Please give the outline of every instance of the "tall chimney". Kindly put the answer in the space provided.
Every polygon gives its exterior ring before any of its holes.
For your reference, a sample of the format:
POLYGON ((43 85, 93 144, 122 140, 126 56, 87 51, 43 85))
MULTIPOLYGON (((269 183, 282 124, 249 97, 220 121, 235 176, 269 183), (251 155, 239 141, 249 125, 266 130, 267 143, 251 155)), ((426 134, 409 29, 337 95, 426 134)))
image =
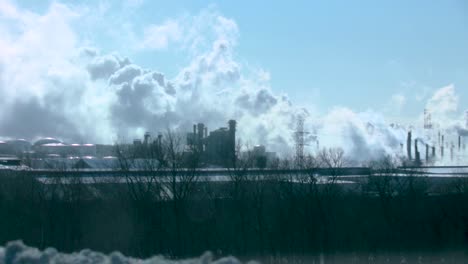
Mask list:
POLYGON ((415 162, 418 166, 420 163, 420 154, 418 150, 418 140, 416 139, 414 140, 415 148, 415 162))
POLYGON ((426 155, 425 157, 426 163, 429 159, 429 146, 426 142, 426 155))
POLYGON ((230 120, 228 121, 229 129, 229 155, 230 161, 234 167, 236 156, 236 121, 234 120, 230 120))
POLYGON ((150 132, 146 132, 144 135, 144 144, 147 145, 151 142, 149 142, 151 137, 151 136, 150 132))
POLYGON ((440 147, 441 143, 441 135, 439 130, 438 132, 438 144, 440 147))
POLYGON ((411 150, 412 138, 411 140, 412 134, 411 136, 411 131, 408 132, 407 141, 407 153, 408 159, 410 159, 411 161, 412 157, 411 150))
POLYGON ((158 146, 161 147, 162 141, 162 137, 163 137, 161 133, 159 133, 158 136, 158 146))
POLYGON ((451 161, 453 161, 454 155, 454 150, 453 152, 454 147, 453 142, 450 148, 450 155, 451 161))
POLYGON ((198 140, 197 138, 198 142, 197 141, 198 145, 198 149, 200 153, 202 153, 204 149, 203 148, 203 142, 204 128, 204 124, 202 123, 198 123, 198 140))
POLYGON ((436 147, 434 146, 432 146, 432 157, 435 158, 436 154, 436 147))
POLYGON ((444 158, 444 147, 445 149, 444 140, 444 135, 442 135, 441 138, 441 158, 444 158))

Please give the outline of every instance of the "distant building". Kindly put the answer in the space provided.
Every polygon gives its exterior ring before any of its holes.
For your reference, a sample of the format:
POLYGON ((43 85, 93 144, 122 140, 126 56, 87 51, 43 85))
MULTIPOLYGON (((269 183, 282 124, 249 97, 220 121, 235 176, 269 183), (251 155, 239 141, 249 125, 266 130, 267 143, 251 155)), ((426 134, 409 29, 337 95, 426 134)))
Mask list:
POLYGON ((203 162, 211 165, 215 165, 227 167, 233 166, 235 160, 236 154, 235 141, 236 143, 236 121, 231 119, 228 123, 228 127, 222 127, 216 130, 212 131, 208 134, 207 129, 203 123, 198 124, 193 126, 193 132, 187 134, 187 146, 189 147, 189 151, 196 152, 200 155, 203 162))
POLYGON ((0 155, 9 155, 22 156, 22 154, 31 150, 31 143, 23 139, 14 139, 16 140, 0 141, 0 155))

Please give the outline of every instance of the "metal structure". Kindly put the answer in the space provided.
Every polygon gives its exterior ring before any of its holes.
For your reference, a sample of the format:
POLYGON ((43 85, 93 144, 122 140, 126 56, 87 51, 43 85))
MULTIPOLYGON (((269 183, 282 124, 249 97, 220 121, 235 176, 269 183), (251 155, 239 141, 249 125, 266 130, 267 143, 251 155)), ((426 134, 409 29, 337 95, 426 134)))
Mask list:
POLYGON ((296 161, 299 166, 303 165, 304 159, 304 148, 307 144, 306 139, 306 135, 310 133, 306 131, 304 131, 304 124, 305 120, 303 116, 299 116, 297 119, 296 125, 296 129, 294 133, 294 137, 296 152, 296 161))
POLYGON ((426 109, 424 109, 424 129, 431 129, 433 128, 432 119, 431 113, 426 109))

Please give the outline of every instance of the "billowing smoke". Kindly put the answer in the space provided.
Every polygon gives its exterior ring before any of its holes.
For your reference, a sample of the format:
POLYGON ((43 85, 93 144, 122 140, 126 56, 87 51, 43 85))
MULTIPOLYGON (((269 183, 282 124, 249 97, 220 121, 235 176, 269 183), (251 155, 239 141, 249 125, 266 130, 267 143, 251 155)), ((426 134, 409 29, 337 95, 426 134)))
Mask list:
MULTIPOLYGON (((290 154, 294 146, 293 135, 296 120, 299 115, 308 115, 306 130, 317 136, 321 147, 343 147, 348 154, 363 160, 387 154, 399 154, 406 139, 407 128, 399 125, 389 125, 380 113, 370 112, 356 113, 346 108, 336 108, 322 116, 308 109, 296 107, 286 95, 274 93, 270 86, 269 74, 261 69, 251 67, 237 58, 235 51, 239 38, 239 30, 235 22, 209 9, 177 26, 171 19, 171 27, 177 27, 177 38, 161 35, 159 40, 157 34, 166 34, 168 30, 162 27, 147 32, 143 46, 153 48, 164 48, 176 41, 182 41, 181 48, 189 49, 191 61, 174 76, 167 76, 162 69, 148 69, 137 64, 122 54, 107 52, 92 47, 75 31, 74 26, 82 14, 73 11, 66 5, 53 3, 43 15, 19 9, 6 1, 0 9, 0 34, 0 114, 0 137, 32 139, 50 135, 67 141, 108 143, 142 137, 145 131, 157 132, 172 128, 190 131, 192 123, 203 122, 211 129, 226 125, 229 119, 237 119, 239 136, 245 144, 265 144, 270 150, 290 154), (153 45, 150 41, 161 41, 153 45)), ((428 108, 442 109, 441 116, 455 109, 458 101, 453 86, 448 86, 436 94, 428 103, 428 108)), ((318 142, 312 141, 306 150, 313 151, 318 142)))
MULTIPOLYGON (((48 248, 43 251, 36 248, 25 246, 21 241, 9 242, 5 248, 0 247, 0 263, 10 264, 29 263, 47 264, 50 263, 98 263, 115 264, 126 263, 169 264, 185 263, 190 264, 238 264, 242 263, 233 257, 227 257, 216 260, 214 260, 211 253, 206 253, 199 258, 190 259, 178 261, 165 259, 163 256, 155 256, 144 260, 125 256, 119 252, 114 252, 108 255, 90 250, 83 250, 78 252, 67 254, 58 252, 55 248, 48 248)), ((253 263, 257 262, 248 262, 253 263)))

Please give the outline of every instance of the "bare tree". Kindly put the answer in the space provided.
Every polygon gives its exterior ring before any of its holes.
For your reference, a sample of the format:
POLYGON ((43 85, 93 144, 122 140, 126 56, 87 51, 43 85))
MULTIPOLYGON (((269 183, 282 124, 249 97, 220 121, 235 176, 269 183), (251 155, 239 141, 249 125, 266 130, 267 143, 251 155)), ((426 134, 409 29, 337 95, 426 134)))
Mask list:
POLYGON ((165 154, 166 172, 168 172, 168 176, 162 181, 165 197, 171 201, 172 209, 175 219, 176 238, 175 253, 176 255, 180 255, 184 250, 184 241, 182 237, 183 228, 185 217, 185 208, 187 200, 190 199, 194 192, 196 183, 198 180, 198 173, 201 157, 199 152, 193 148, 192 148, 185 152, 185 146, 182 135, 170 129, 167 129, 163 141, 163 150, 165 154))

